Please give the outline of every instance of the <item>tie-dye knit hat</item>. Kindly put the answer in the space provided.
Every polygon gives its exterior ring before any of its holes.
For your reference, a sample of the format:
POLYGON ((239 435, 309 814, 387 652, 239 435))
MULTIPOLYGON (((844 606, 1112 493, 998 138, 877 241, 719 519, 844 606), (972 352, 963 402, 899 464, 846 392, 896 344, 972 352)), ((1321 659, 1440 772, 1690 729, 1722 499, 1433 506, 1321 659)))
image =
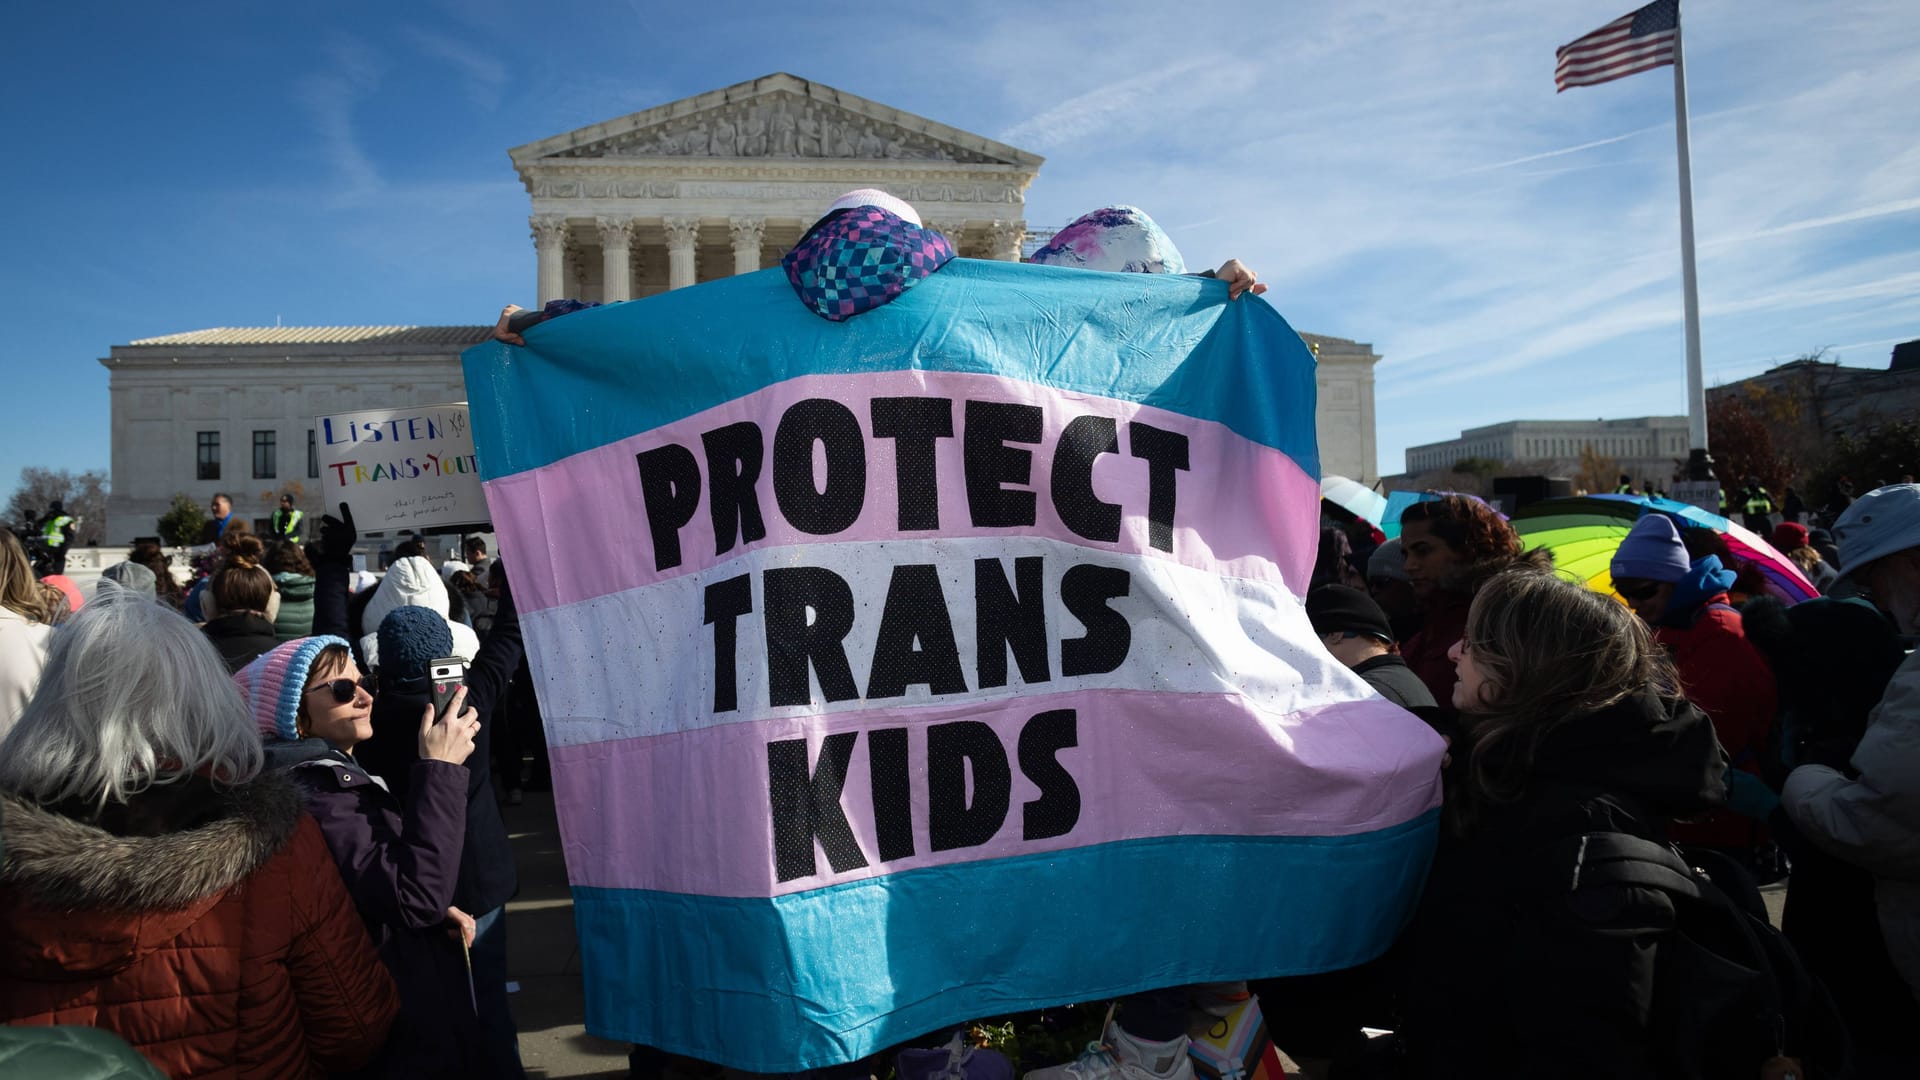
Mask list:
POLYGON ((255 659, 233 676, 261 733, 287 740, 299 740, 296 719, 301 697, 306 687, 311 666, 320 653, 330 646, 348 647, 348 642, 336 636, 313 636, 285 642, 255 659))
POLYGON ((1102 208, 1081 216, 1059 232, 1027 260, 1031 263, 1114 272, 1183 274, 1187 271, 1183 258, 1170 238, 1145 212, 1135 207, 1122 205, 1102 208))
POLYGON ((781 261, 789 281, 804 304, 827 320, 839 322, 890 302, 955 258, 948 239, 882 207, 864 204, 833 210, 816 224, 781 261))

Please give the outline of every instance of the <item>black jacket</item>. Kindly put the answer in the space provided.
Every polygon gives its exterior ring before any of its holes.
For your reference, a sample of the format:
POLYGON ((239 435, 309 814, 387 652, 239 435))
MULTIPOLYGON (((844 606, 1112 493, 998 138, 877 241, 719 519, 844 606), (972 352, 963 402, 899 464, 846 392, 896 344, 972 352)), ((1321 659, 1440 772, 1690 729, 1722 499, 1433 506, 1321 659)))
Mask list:
POLYGON ((1428 687, 1412 670, 1401 656, 1389 652, 1371 658, 1354 667, 1353 671, 1369 684, 1377 693, 1405 709, 1417 712, 1422 709, 1433 709, 1437 704, 1428 687))
POLYGON ((409 799, 404 803, 365 771, 357 759, 316 738, 293 741, 269 739, 265 744, 268 770, 288 773, 305 792, 309 814, 316 819, 352 898, 399 990, 402 1011, 386 1047, 360 1076, 417 1078, 481 1076, 486 1071, 467 1057, 479 1046, 479 1030, 461 945, 449 934, 445 911, 452 900, 463 841, 467 774, 464 766, 424 760, 411 766, 409 799))
POLYGON ((247 612, 237 612, 209 620, 202 628, 226 662, 230 671, 236 673, 257 657, 271 650, 279 644, 273 624, 262 616, 247 612))
MULTIPOLYGON (((477 710, 481 726, 472 755, 467 760, 466 836, 453 903, 477 918, 501 906, 517 892, 517 876, 508 834, 497 805, 490 766, 494 706, 501 700, 523 654, 521 633, 510 589, 503 585, 493 627, 468 670, 465 684, 468 689, 467 705, 477 710)), ((373 705, 373 738, 355 749, 355 757, 368 771, 385 779, 395 797, 405 804, 417 755, 419 724, 429 698, 424 690, 414 694, 383 689, 373 705)), ((320 597, 316 595, 316 633, 320 625, 320 597)))
MULTIPOLYGON (((1724 803, 1726 760, 1707 717, 1694 706, 1647 690, 1599 712, 1566 720, 1539 745, 1526 792, 1514 802, 1483 804, 1463 835, 1444 838, 1416 915, 1395 956, 1410 1077, 1494 1077, 1627 1078, 1656 1076, 1647 1041, 1656 949, 1675 912, 1659 891, 1620 886, 1569 893, 1559 886, 1560 861, 1544 851, 1556 842, 1587 832, 1615 831, 1664 843, 1668 818, 1694 816, 1724 803)), ((1465 747, 1455 745, 1455 768, 1465 763, 1465 747)))

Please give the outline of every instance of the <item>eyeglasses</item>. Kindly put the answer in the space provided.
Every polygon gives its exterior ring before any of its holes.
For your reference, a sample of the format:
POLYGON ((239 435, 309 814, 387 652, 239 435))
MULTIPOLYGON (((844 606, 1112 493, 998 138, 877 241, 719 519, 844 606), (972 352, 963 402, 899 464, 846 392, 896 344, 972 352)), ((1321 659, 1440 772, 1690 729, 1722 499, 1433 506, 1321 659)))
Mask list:
POLYGON ((364 689, 371 697, 377 693, 377 679, 371 675, 364 675, 358 680, 343 678, 328 681, 308 688, 306 692, 310 694, 323 690, 330 690, 336 703, 347 704, 355 700, 357 689, 364 689))

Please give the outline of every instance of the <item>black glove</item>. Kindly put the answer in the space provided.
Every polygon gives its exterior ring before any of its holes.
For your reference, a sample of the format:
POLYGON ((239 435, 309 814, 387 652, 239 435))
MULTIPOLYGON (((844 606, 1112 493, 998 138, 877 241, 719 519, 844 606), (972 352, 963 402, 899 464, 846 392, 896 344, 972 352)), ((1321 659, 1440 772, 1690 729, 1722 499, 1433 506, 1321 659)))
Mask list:
POLYGON ((358 537, 350 507, 345 501, 339 504, 341 517, 337 518, 331 515, 323 515, 318 546, 319 561, 337 565, 351 565, 353 548, 358 537))

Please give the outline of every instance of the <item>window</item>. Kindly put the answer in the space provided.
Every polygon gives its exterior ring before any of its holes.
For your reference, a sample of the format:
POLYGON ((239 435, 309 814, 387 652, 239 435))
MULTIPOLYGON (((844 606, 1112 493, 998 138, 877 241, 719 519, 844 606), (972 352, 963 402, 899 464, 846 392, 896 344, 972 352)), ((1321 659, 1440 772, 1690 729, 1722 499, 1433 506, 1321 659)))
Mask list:
POLYGON ((221 478, 220 459, 220 433, 216 431, 202 431, 197 433, 197 480, 217 480, 221 478))
POLYGON ((307 478, 316 479, 320 476, 317 455, 316 433, 313 429, 309 429, 307 443, 307 478))
POLYGON ((276 477, 277 432, 255 430, 252 436, 253 465, 252 476, 256 479, 271 479, 276 477))

